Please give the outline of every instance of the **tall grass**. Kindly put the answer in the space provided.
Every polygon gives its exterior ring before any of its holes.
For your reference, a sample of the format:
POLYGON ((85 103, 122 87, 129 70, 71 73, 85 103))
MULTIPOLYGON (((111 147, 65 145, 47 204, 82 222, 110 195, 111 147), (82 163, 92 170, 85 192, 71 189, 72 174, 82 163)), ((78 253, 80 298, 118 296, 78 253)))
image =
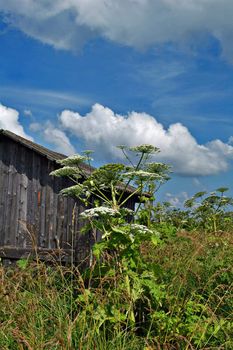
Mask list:
MULTIPOLYGON (((137 349, 140 341, 134 338, 132 332, 116 328, 111 334, 107 331, 104 324, 100 331, 101 319, 90 317, 94 305, 88 298, 89 292, 91 288, 86 287, 84 281, 77 270, 67 268, 57 265, 47 268, 43 262, 39 262, 35 263, 31 262, 24 270, 16 267, 10 268, 0 267, 1 280, 0 301, 0 319, 1 323, 0 332, 0 346, 1 350, 8 349, 26 349, 30 350, 53 349, 137 349)), ((95 295, 99 303, 104 302, 103 298, 107 298, 99 288, 95 291, 95 295)))
POLYGON ((156 296, 156 303, 142 298, 141 303, 145 303, 143 314, 140 316, 141 305, 134 302, 135 296, 128 293, 122 276, 118 274, 93 276, 91 271, 87 274, 82 273, 75 267, 65 267, 58 264, 47 266, 42 261, 22 263, 12 267, 0 266, 0 350, 8 350, 42 350, 78 349, 82 350, 99 349, 121 350, 160 349, 233 349, 233 290, 232 286, 233 276, 232 266, 233 256, 232 248, 233 244, 232 235, 223 233, 219 236, 182 233, 156 248, 146 245, 141 248, 141 252, 157 272, 157 282, 163 292, 156 296), (134 308, 134 313, 137 319, 133 323, 130 314, 130 307, 134 308))
POLYGON ((233 337, 232 327, 233 323, 233 288, 232 284, 233 280, 233 270, 232 266, 233 256, 232 248, 233 244, 232 234, 226 233, 222 233, 220 237, 212 234, 204 235, 201 233, 181 233, 158 250, 158 255, 151 257, 158 265, 163 267, 162 272, 161 283, 166 282, 166 289, 167 295, 165 303, 167 313, 169 320, 166 325, 165 332, 160 332, 160 339, 161 343, 171 342, 181 336, 187 341, 186 347, 180 347, 186 349, 230 349, 233 347, 232 341, 233 337))

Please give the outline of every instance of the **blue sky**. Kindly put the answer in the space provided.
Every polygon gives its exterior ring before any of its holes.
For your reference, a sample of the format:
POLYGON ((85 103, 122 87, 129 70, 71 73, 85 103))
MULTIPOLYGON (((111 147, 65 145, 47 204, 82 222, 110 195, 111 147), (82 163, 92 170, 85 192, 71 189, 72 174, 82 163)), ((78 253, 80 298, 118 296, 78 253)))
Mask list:
POLYGON ((9 129, 60 152, 71 153, 91 148, 96 151, 97 164, 107 161, 120 161, 114 145, 125 143, 129 145, 151 142, 162 150, 157 160, 172 164, 174 173, 171 180, 161 190, 161 198, 180 202, 197 191, 205 189, 212 190, 221 186, 230 186, 232 195, 233 123, 233 44, 230 39, 233 32, 232 16, 233 6, 231 0, 222 0, 221 4, 216 0, 129 0, 121 1, 85 0, 42 1, 22 0, 20 9, 16 0, 0 1, 0 127, 9 129))

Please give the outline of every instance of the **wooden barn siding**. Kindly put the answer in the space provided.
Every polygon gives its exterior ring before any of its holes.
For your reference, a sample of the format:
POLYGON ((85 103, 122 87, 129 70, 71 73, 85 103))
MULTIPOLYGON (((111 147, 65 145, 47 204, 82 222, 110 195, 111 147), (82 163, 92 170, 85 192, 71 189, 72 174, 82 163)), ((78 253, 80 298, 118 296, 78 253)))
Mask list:
POLYGON ((58 193, 61 189, 70 185, 66 180, 52 177, 48 175, 56 166, 55 162, 51 161, 31 150, 7 138, 3 138, 0 143, 0 247, 33 248, 35 245, 42 248, 51 249, 61 248, 68 249, 75 248, 76 259, 84 257, 89 249, 90 244, 89 237, 79 235, 82 224, 78 218, 79 213, 85 209, 82 204, 70 198, 64 197, 58 193))

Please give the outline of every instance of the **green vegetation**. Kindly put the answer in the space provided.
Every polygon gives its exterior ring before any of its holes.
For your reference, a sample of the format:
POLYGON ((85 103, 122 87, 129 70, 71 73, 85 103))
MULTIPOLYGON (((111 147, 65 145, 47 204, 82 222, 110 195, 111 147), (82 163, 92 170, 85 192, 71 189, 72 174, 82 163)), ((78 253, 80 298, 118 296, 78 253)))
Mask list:
POLYGON ((168 179, 169 168, 164 164, 150 162, 151 154, 159 152, 156 148, 146 145, 129 149, 120 147, 130 165, 108 164, 97 169, 90 175, 84 174, 80 162, 90 162, 89 151, 83 156, 74 156, 61 161, 62 168, 51 174, 57 176, 67 176, 75 182, 74 186, 63 190, 63 194, 76 196, 87 205, 92 204, 92 209, 85 210, 81 215, 86 224, 83 231, 102 232, 102 240, 94 244, 90 257, 89 267, 84 270, 76 266, 46 265, 40 261, 20 260, 15 268, 0 268, 1 278, 0 301, 0 349, 5 350, 26 349, 33 350, 52 349, 108 350, 197 349, 233 349, 233 295, 232 291, 233 271, 232 265, 233 259, 233 215, 231 211, 232 199, 224 195, 227 189, 221 188, 210 194, 198 193, 185 203, 184 209, 174 209, 167 203, 154 204, 154 195, 164 181, 168 179), (140 203, 135 210, 127 209, 130 198, 136 195, 140 203))

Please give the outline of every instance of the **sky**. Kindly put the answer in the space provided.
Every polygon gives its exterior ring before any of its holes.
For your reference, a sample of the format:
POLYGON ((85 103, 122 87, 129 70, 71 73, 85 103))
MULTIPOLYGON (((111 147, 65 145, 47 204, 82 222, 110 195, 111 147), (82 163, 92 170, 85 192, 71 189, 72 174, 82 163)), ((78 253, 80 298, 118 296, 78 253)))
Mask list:
POLYGON ((204 190, 211 191, 219 187, 229 187, 232 196, 233 124, 233 56, 233 4, 231 0, 45 0, 0 0, 0 128, 7 129, 52 149, 68 155, 88 149, 94 150, 95 165, 122 161, 117 145, 135 146, 141 144, 152 144, 161 150, 154 160, 172 165, 172 179, 161 188, 157 198, 170 201, 175 205, 181 205, 183 201, 196 192, 204 190))

